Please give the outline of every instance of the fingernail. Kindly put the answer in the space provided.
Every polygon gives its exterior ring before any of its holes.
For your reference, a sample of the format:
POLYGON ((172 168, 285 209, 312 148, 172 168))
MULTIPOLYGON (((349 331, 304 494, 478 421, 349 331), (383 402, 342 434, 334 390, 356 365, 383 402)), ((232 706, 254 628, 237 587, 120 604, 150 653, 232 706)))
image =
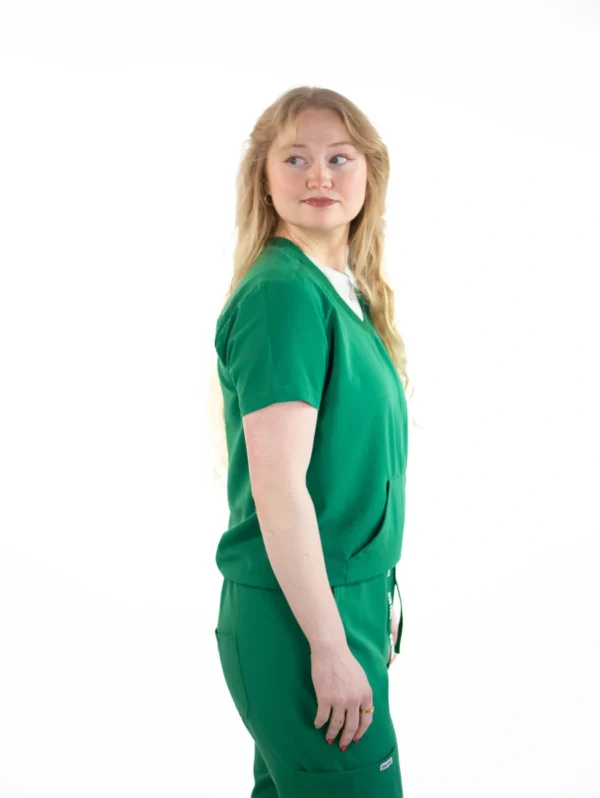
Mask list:
POLYGON ((327 738, 328 743, 330 746, 333 742, 333 738, 327 738))
POLYGON ((342 747, 341 745, 341 750, 345 752, 348 746, 347 745, 343 745, 342 747))
POLYGON ((353 742, 356 743, 358 742, 360 738, 357 738, 353 739, 353 742))

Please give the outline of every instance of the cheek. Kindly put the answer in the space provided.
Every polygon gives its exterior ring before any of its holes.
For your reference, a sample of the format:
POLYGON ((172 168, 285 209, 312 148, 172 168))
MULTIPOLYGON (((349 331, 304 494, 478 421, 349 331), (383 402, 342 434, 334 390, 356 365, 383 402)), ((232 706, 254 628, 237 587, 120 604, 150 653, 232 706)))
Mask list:
POLYGON ((352 168, 339 173, 337 179, 340 185, 352 191, 360 191, 366 184, 366 172, 364 166, 360 164, 353 164, 352 168))
POLYGON ((363 200, 366 192, 366 180, 364 176, 360 174, 349 174, 344 177, 343 182, 339 183, 340 191, 349 198, 363 200))
POLYGON ((281 173, 277 175, 274 181, 274 184, 277 188, 280 194, 292 198, 298 191, 301 183, 300 179, 296 173, 287 172, 289 173, 281 173))

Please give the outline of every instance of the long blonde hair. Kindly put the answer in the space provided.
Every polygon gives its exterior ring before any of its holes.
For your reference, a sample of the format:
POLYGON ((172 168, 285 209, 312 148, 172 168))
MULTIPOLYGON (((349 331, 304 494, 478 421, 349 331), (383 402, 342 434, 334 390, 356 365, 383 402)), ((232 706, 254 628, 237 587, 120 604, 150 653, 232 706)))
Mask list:
MULTIPOLYGON (((368 164, 366 194, 362 209, 350 223, 348 263, 355 276, 360 291, 367 299, 373 324, 389 354, 406 391, 409 384, 404 343, 394 324, 394 293, 384 278, 384 235, 386 223, 383 217, 390 169, 388 149, 364 113, 346 97, 330 89, 302 86, 293 88, 277 98, 260 116, 251 133, 237 175, 236 227, 237 237, 233 258, 233 275, 223 303, 227 300, 275 232, 279 222, 278 214, 266 199, 266 159, 271 146, 281 132, 294 132, 297 116, 306 109, 329 109, 337 112, 358 148, 364 152, 368 164)), ((210 384, 211 431, 219 433, 216 443, 218 467, 213 469, 213 475, 222 478, 229 468, 225 431, 223 399, 215 367, 210 384)))

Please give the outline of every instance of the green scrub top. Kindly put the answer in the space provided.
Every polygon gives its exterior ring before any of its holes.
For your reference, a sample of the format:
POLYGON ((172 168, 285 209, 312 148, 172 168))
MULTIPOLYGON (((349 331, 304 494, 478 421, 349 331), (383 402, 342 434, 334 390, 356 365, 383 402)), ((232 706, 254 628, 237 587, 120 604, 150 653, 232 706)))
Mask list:
POLYGON ((408 445, 407 408, 403 384, 370 318, 367 300, 359 294, 364 320, 346 303, 325 275, 292 240, 276 235, 268 242, 226 302, 217 321, 215 339, 218 374, 224 401, 224 415, 229 463, 227 485, 229 523, 217 546, 216 563, 224 578, 255 587, 280 589, 267 555, 252 494, 242 416, 275 403, 302 399, 318 409, 313 449, 306 477, 306 486, 314 504, 329 582, 332 587, 370 579, 395 567, 401 556, 405 511, 405 491, 408 445))

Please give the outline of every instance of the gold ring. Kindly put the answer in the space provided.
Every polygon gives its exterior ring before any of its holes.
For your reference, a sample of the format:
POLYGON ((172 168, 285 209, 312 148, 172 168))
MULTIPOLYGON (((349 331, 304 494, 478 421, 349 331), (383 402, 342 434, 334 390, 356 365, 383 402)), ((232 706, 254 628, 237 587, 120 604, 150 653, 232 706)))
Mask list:
POLYGON ((362 713, 373 713, 374 711, 374 705, 369 708, 365 709, 361 708, 360 711, 362 713))

